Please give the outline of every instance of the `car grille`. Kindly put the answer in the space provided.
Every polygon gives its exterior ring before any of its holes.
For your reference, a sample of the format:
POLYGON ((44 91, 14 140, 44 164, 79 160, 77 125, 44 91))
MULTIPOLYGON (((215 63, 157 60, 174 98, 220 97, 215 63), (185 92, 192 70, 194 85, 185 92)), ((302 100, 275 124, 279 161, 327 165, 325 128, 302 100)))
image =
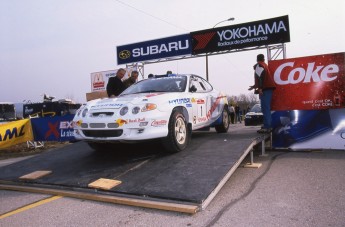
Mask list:
POLYGON ((104 123, 91 123, 89 124, 90 128, 105 128, 106 126, 106 124, 104 123))
POLYGON ((94 112, 93 114, 92 112, 92 117, 110 117, 114 115, 114 113, 112 112, 94 112))
POLYGON ((88 137, 118 137, 122 135, 123 131, 122 129, 118 129, 116 130, 84 130, 82 131, 85 136, 88 137))

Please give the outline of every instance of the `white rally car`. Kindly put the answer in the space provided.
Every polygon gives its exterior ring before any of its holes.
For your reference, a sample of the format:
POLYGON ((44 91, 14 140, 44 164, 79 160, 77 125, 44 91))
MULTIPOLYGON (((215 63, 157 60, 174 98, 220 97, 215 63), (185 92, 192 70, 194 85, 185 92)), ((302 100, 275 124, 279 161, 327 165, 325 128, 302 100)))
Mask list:
POLYGON ((86 140, 90 146, 96 150, 101 150, 108 147, 109 143, 120 142, 137 142, 145 140, 161 138, 163 144, 168 151, 177 152, 185 149, 190 140, 192 131, 209 127, 214 127, 218 133, 224 133, 228 131, 229 125, 229 121, 228 104, 226 95, 214 89, 207 81, 200 77, 195 75, 179 75, 172 74, 168 75, 162 75, 139 81, 125 90, 122 94, 115 98, 108 98, 89 101, 78 110, 73 120, 74 126, 74 134, 77 140, 86 140))

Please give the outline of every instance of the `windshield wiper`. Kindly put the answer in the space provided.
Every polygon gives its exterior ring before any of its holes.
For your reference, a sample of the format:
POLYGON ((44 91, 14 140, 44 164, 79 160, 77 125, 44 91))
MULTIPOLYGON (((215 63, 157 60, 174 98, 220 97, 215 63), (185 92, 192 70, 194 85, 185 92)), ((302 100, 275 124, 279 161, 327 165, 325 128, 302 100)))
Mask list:
POLYGON ((159 92, 164 92, 166 91, 158 90, 146 90, 148 91, 143 91, 139 93, 146 93, 159 92))
POLYGON ((120 95, 129 95, 134 94, 147 93, 160 92, 164 92, 166 91, 152 90, 149 90, 145 91, 141 91, 129 93, 124 93, 120 95))

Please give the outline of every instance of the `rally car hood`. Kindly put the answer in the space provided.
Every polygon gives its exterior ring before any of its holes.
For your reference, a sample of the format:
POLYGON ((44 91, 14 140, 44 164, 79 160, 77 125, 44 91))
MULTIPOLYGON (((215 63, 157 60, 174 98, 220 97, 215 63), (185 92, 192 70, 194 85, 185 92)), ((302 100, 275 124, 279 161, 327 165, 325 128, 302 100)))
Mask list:
POLYGON ((101 109, 118 109, 125 105, 132 104, 132 105, 136 105, 151 102, 156 102, 159 100, 166 100, 173 97, 175 97, 178 95, 175 93, 166 93, 160 92, 162 93, 142 93, 126 95, 121 96, 114 98, 110 98, 94 100, 87 103, 87 106, 94 110, 101 109))

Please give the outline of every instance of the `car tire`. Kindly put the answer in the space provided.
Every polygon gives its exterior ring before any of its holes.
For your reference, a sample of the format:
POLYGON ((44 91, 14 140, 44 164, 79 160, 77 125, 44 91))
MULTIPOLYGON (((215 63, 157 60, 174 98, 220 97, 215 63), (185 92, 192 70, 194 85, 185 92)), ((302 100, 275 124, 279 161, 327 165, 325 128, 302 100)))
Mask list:
POLYGON ((183 114, 179 111, 178 110, 174 110, 170 117, 168 127, 168 136, 164 138, 162 142, 167 151, 172 152, 179 152, 185 149, 187 146, 190 140, 191 131, 188 126, 186 119, 183 114))
POLYGON ((229 114, 227 110, 226 111, 226 107, 224 107, 222 113, 222 123, 218 125, 215 125, 216 132, 219 133, 226 133, 228 131, 230 122, 229 119, 229 114))

